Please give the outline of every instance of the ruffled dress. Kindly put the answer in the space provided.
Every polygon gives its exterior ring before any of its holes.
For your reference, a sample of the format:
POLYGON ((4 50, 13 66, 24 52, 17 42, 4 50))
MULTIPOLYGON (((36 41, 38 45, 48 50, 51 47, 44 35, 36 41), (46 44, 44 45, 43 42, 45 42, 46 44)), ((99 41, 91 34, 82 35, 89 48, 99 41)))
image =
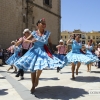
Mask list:
POLYGON ((21 46, 17 47, 19 46, 15 46, 14 49, 14 54, 11 56, 6 60, 6 64, 10 65, 14 65, 14 64, 21 56, 21 46))
POLYGON ((93 48, 93 46, 91 46, 85 45, 86 49, 86 56, 87 56, 92 59, 93 59, 93 62, 98 62, 99 60, 97 56, 96 57, 95 53, 92 52, 93 48))
POLYGON ((68 62, 67 57, 64 55, 59 54, 55 54, 53 55, 62 61, 64 61, 64 63, 62 67, 59 68, 62 68, 64 67, 67 66, 68 62))
POLYGON ((60 46, 56 49, 58 49, 58 53, 54 54, 54 55, 62 61, 66 62, 65 63, 63 67, 67 64, 67 57, 64 55, 66 55, 65 51, 66 52, 65 48, 66 50, 66 46, 64 45, 57 45, 60 46), (60 53, 61 53, 61 54, 60 55, 60 53))
POLYGON ((49 36, 50 36, 50 32, 49 31, 45 31, 45 34, 41 36, 38 35, 36 31, 33 31, 32 33, 33 37, 37 40, 34 44, 32 48, 27 51, 21 58, 14 63, 15 66, 20 69, 23 69, 24 71, 29 70, 32 72, 36 71, 37 70, 43 70, 43 69, 48 67, 52 69, 56 67, 61 67, 63 66, 65 62, 63 61, 62 61, 53 55, 52 56, 52 57, 49 56, 44 48, 44 45, 47 45, 49 36))
POLYGON ((74 63, 77 64, 77 62, 84 63, 84 64, 88 64, 94 61, 90 58, 85 55, 87 54, 83 54, 80 49, 82 48, 82 44, 77 42, 76 40, 73 40, 72 46, 72 50, 66 55, 67 59, 67 63, 68 62, 67 64, 74 63))

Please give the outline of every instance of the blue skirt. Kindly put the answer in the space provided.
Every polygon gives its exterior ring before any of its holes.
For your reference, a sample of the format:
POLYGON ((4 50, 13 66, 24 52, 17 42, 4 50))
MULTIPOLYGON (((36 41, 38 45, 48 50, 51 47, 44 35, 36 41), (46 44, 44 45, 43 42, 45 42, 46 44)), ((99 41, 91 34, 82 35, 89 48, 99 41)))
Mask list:
POLYGON ((88 50, 86 52, 86 56, 92 59, 94 63, 95 62, 98 62, 99 60, 97 56, 88 50))
POLYGON ((45 51, 44 48, 36 47, 37 48, 33 47, 28 51, 18 60, 14 63, 14 64, 17 68, 22 69, 26 71, 27 70, 31 70, 29 71, 33 72, 37 70, 42 70, 46 67, 48 67, 52 69, 56 67, 63 67, 63 66, 65 62, 63 61, 62 61, 53 55, 53 59, 52 57, 51 59, 45 51))
POLYGON ((5 63, 9 65, 14 65, 14 63, 21 57, 17 55, 19 54, 14 54, 6 60, 5 63))
POLYGON ((78 62, 86 64, 88 64, 92 62, 93 62, 93 60, 85 55, 86 54, 78 53, 74 53, 71 51, 66 55, 68 62, 68 64, 73 63, 77 64, 76 63, 78 62))
POLYGON ((59 60, 60 58, 60 60, 65 62, 62 67, 62 68, 67 65, 68 61, 66 56, 62 54, 54 54, 59 60))

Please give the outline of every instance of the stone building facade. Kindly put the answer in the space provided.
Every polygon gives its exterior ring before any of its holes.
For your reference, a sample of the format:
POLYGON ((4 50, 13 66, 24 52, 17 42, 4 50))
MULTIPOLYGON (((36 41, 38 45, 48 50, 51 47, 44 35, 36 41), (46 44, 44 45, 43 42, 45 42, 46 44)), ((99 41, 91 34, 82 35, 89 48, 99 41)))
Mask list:
MULTIPOLYGON (((87 32, 81 31, 79 28, 78 30, 70 31, 62 31, 61 34, 61 39, 64 40, 65 44, 67 44, 67 42, 71 35, 76 35, 76 34, 80 35, 80 40, 82 44, 83 45, 88 43, 88 41, 92 39, 93 40, 93 44, 96 45, 99 43, 100 43, 100 31, 95 31, 87 32)), ((71 44, 68 44, 69 48, 71 48, 71 44)))
POLYGON ((61 20, 61 0, 0 0, 0 46, 1 44, 2 48, 6 48, 9 47, 11 41, 16 39, 22 36, 23 35, 22 33, 25 28, 29 28, 32 31, 36 29, 36 22, 41 18, 45 18, 46 20, 47 25, 46 29, 50 31, 51 32, 51 36, 53 44, 56 45, 58 42, 60 38, 61 20))

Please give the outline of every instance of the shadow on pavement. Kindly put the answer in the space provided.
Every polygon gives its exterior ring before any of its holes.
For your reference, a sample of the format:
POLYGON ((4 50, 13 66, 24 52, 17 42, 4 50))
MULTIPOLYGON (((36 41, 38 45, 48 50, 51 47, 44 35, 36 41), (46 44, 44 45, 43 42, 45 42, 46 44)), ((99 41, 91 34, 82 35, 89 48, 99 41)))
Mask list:
MULTIPOLYGON (((40 81, 44 81, 53 80, 60 80, 56 77, 52 78, 39 78, 40 81)), ((26 78, 26 76, 24 80, 31 80, 31 78, 26 78)))
POLYGON ((31 74, 31 72, 29 71, 24 71, 25 74, 31 74))
POLYGON ((35 96, 40 99, 59 99, 64 100, 75 99, 81 96, 85 96, 84 95, 89 93, 84 90, 79 88, 75 88, 60 86, 47 86, 45 87, 40 87, 36 88, 36 91, 34 93, 35 96))
POLYGON ((4 77, 0 77, 0 79, 7 79, 4 77))
POLYGON ((91 73, 100 73, 100 71, 91 71, 91 73))
MULTIPOLYGON (((73 72, 60 72, 60 74, 64 74, 71 73, 73 72)), ((83 72, 79 72, 77 73, 81 73, 83 72)))
POLYGON ((76 77, 74 81, 83 82, 100 82, 100 77, 88 76, 79 76, 77 77, 76 77))
POLYGON ((5 71, 1 71, 0 69, 0 73, 7 72, 5 71))
POLYGON ((40 78, 39 80, 43 81, 54 80, 59 80, 58 77, 53 77, 55 78, 40 78))
POLYGON ((7 95, 9 93, 4 91, 7 91, 9 89, 3 89, 1 90, 0 91, 0 95, 7 95))

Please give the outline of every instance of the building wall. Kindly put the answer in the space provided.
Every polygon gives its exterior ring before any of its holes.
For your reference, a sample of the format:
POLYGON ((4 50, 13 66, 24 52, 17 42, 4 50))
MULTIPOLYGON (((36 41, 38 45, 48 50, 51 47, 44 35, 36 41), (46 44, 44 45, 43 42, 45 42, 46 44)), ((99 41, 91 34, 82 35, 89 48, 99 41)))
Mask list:
POLYGON ((34 17, 34 24, 30 24, 29 22, 29 24, 32 30, 34 30, 36 23, 39 19, 44 18, 46 19, 46 25, 47 23, 46 30, 49 30, 51 33, 51 38, 54 45, 58 44, 58 40, 59 42, 61 31, 60 33, 61 21, 61 15, 60 17, 61 13, 60 8, 60 2, 61 4, 60 0, 52 0, 52 7, 47 6, 43 4, 43 0, 39 1, 41 0, 34 0, 32 4, 32 1, 30 6, 33 6, 32 11, 33 9, 33 13, 29 15, 34 17))
POLYGON ((22 3, 22 0, 8 0, 10 1, 4 0, 0 0, 0 46, 1 44, 2 48, 5 48, 9 46, 11 41, 15 39, 21 35, 22 27, 22 5, 21 7, 22 3))
POLYGON ((86 35, 86 39, 88 43, 88 40, 92 39, 94 43, 95 44, 96 44, 100 43, 100 32, 88 32, 86 35))
POLYGON ((80 30, 75 30, 71 32, 65 31, 61 32, 61 39, 64 39, 62 40, 67 41, 70 37, 70 35, 76 34, 80 34, 81 38, 80 39, 83 45, 87 43, 88 43, 89 40, 92 39, 94 43, 95 44, 96 44, 100 43, 100 32, 94 32, 96 31, 92 32, 83 32, 80 30), (66 37, 66 38, 65 39, 65 37, 66 37))
POLYGON ((27 8, 27 4, 26 0, 8 0, 10 1, 4 0, 0 0, 0 46, 1 44, 2 48, 6 48, 9 47, 11 41, 16 39, 22 36, 22 33, 24 28, 29 28, 32 32, 35 28, 36 30, 36 22, 41 18, 45 18, 46 20, 47 25, 46 29, 50 31, 51 33, 51 37, 53 44, 57 44, 60 38, 61 17, 61 0, 51 0, 52 2, 52 7, 49 7, 43 4, 43 0, 27 0, 28 2, 28 7, 27 8), (24 17, 25 19, 23 22, 24 17))
POLYGON ((67 40, 69 39, 72 34, 72 32, 64 31, 61 33, 61 39, 64 40, 64 43, 67 44, 67 40))

